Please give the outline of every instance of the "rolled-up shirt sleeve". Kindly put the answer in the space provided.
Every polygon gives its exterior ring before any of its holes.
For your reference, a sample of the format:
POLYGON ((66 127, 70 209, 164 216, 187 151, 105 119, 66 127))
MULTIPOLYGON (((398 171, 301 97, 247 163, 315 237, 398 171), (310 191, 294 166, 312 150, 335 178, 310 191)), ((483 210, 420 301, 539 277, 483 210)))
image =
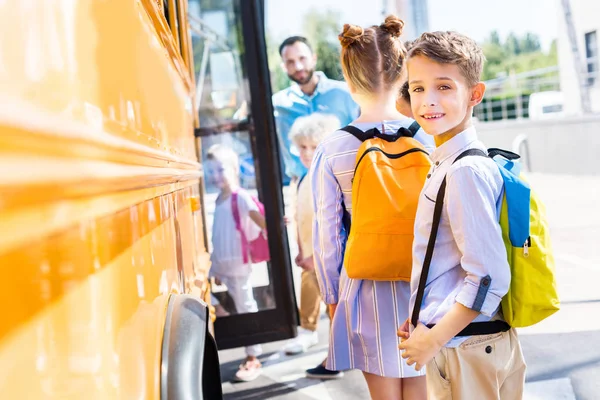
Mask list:
POLYGON ((322 150, 319 146, 316 152, 311 166, 310 173, 313 195, 313 208, 315 215, 313 226, 313 257, 321 294, 325 304, 337 304, 340 275, 346 238, 342 222, 343 213, 342 200, 342 193, 331 166, 322 150))
POLYGON ((467 274, 462 287, 456 298, 457 302, 486 316, 492 317, 498 308, 503 296, 508 292, 511 276, 507 256, 497 215, 496 202, 502 189, 482 173, 468 166, 464 166, 457 169, 447 176, 447 190, 445 199, 450 226, 457 245, 461 253, 461 266, 467 274))

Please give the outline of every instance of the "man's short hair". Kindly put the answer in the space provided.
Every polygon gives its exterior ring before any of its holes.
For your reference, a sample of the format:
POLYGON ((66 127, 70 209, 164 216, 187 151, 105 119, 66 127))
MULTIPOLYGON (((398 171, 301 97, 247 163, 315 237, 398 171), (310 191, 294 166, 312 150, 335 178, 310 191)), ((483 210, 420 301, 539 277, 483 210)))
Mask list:
POLYGON ((466 36, 456 32, 448 31, 440 31, 436 32, 428 32, 424 33, 418 38, 414 42, 409 52, 409 58, 420 55, 442 64, 453 64, 458 66, 469 85, 473 86, 480 81, 485 57, 482 50, 474 40, 466 36))
POLYGON ((294 44, 298 42, 303 43, 308 47, 312 54, 313 50, 312 47, 309 42, 308 39, 302 36, 291 36, 284 40, 279 47, 279 54, 282 55, 283 49, 287 46, 289 46, 294 44))
POLYGON ((341 126, 339 119, 333 114, 314 113, 307 116, 298 117, 293 124, 290 130, 289 137, 294 144, 298 145, 303 141, 308 140, 318 144, 327 135, 339 129, 341 126))

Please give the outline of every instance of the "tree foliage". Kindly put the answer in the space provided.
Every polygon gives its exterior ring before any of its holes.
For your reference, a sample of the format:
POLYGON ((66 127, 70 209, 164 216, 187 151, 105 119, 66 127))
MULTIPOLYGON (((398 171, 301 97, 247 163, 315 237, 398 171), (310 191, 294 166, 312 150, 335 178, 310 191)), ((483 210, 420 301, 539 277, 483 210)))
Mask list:
MULTIPOLYGON (((312 46, 314 51, 317 55, 317 61, 316 70, 324 72, 327 77, 338 80, 343 79, 340 62, 340 52, 341 48, 337 36, 341 31, 340 22, 340 16, 338 12, 331 10, 324 10, 311 9, 305 15, 303 21, 303 31, 297 34, 307 37, 312 46)), ((279 45, 285 38, 274 38, 267 31, 267 41, 272 87, 274 93, 288 86, 290 82, 286 74, 281 67, 281 60, 278 50, 279 45)))
MULTIPOLYGON (((487 80, 516 73, 557 65, 558 61, 555 41, 547 52, 542 51, 539 37, 532 33, 527 33, 521 36, 511 33, 503 41, 497 31, 492 31, 487 39, 481 44, 487 60, 484 66, 483 79, 487 80)), ((343 80, 339 58, 341 49, 337 36, 341 32, 340 15, 337 11, 311 9, 303 17, 303 31, 298 33, 308 38, 314 50, 318 57, 317 70, 323 71, 329 78, 343 80)), ((271 72, 273 92, 275 92, 288 86, 290 82, 280 65, 281 61, 278 51, 278 47, 283 38, 273 38, 267 31, 267 42, 269 49, 269 64, 271 72)))
POLYGON ((487 80, 515 73, 524 72, 546 67, 553 66, 558 64, 556 45, 554 41, 548 52, 544 52, 541 47, 540 41, 538 36, 532 33, 527 33, 521 37, 512 33, 507 36, 503 43, 497 31, 493 31, 482 45, 483 50, 487 60, 484 66, 483 79, 487 80))

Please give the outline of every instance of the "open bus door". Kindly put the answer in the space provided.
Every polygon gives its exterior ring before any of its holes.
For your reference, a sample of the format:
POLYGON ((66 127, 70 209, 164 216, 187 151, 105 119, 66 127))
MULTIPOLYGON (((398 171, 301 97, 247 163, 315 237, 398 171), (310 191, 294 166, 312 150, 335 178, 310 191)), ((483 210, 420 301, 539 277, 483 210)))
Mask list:
POLYGON ((200 118, 200 128, 196 130, 198 153, 202 156, 204 172, 203 196, 207 246, 212 252, 213 246, 211 238, 214 228, 215 206, 219 190, 211 180, 211 163, 206 160, 206 153, 212 145, 219 144, 233 149, 239 158, 240 185, 246 191, 257 196, 264 205, 271 261, 252 265, 251 281, 256 307, 241 304, 245 300, 225 283, 213 286, 213 303, 219 303, 230 315, 216 318, 215 335, 219 350, 286 339, 295 336, 298 317, 293 285, 288 239, 284 222, 284 204, 281 168, 271 98, 271 89, 264 30, 264 4, 262 0, 225 0, 216 2, 205 0, 189 0, 189 10, 197 88, 197 105, 200 118))

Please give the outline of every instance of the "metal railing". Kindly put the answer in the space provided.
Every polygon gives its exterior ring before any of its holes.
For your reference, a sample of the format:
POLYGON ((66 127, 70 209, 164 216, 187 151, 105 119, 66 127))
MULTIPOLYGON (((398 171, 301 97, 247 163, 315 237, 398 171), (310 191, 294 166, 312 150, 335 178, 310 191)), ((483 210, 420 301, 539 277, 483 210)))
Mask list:
MULTIPOLYGON (((486 93, 482 103, 475 108, 474 112, 476 117, 481 121, 492 121, 530 118, 529 111, 529 100, 531 95, 535 93, 554 91, 561 92, 559 66, 552 66, 522 73, 509 75, 486 81, 486 93)), ((598 56, 586 58, 586 73, 583 81, 587 83, 587 88, 600 88, 600 60, 598 56)))
POLYGON ((558 65, 517 74, 512 74, 491 80, 485 82, 486 86, 486 94, 482 103, 475 108, 475 116, 482 121, 488 121, 529 118, 528 105, 529 107, 529 96, 533 93, 549 91, 560 91, 560 79, 558 65))

